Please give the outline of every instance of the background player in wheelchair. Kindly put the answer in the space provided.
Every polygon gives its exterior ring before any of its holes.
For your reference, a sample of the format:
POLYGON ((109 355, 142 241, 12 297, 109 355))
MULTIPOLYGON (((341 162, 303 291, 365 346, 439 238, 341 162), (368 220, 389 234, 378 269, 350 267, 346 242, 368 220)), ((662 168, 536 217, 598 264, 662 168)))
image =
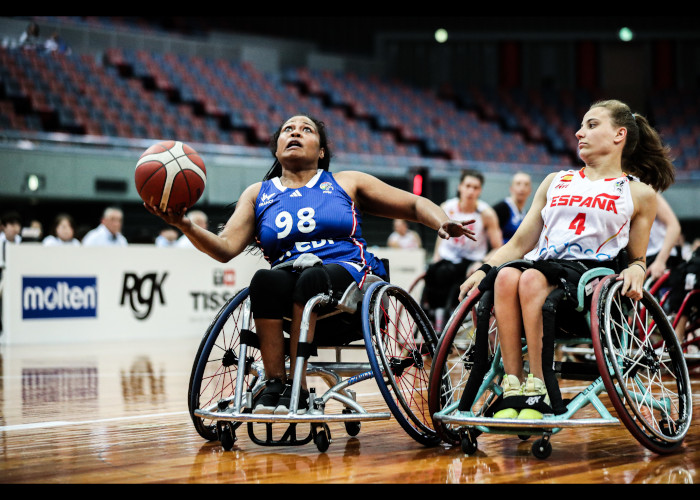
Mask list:
MULTIPOLYGON (((353 280, 361 287, 369 274, 387 277, 383 263, 368 251, 361 230, 362 212, 390 218, 400 218, 421 223, 437 231, 440 238, 463 237, 473 238, 473 233, 466 227, 474 221, 451 221, 441 208, 427 199, 390 186, 373 176, 355 171, 329 172, 331 155, 324 123, 303 114, 287 119, 272 136, 270 148, 275 160, 262 182, 257 182, 244 190, 224 228, 217 234, 195 225, 183 213, 164 212, 151 205, 146 209, 181 230, 199 250, 221 262, 227 262, 251 246, 261 249, 272 268, 258 271, 250 284, 251 305, 267 380, 266 387, 253 409, 254 413, 287 413, 289 405, 291 386, 285 365, 283 317, 291 317, 290 342, 291 375, 293 374, 302 313, 307 300, 320 293, 342 293, 353 280), (313 256, 311 265, 289 265, 303 256, 313 256)), ((306 383, 304 378, 298 411, 303 412, 308 405, 306 383)), ((308 341, 311 342, 316 316, 311 315, 308 341)))
POLYGON ((494 290, 494 312, 498 325, 505 376, 501 384, 504 398, 494 418, 542 419, 542 413, 563 413, 557 382, 551 370, 551 350, 542 344, 548 318, 556 315, 557 302, 564 297, 576 300, 575 292, 579 277, 589 268, 600 266, 612 268, 623 282, 621 293, 634 300, 641 299, 646 270, 645 257, 651 226, 656 214, 656 191, 667 189, 674 179, 674 168, 660 137, 643 116, 633 114, 628 106, 620 101, 612 100, 594 103, 585 115, 577 134, 579 155, 585 166, 579 170, 562 171, 548 175, 537 189, 531 208, 513 238, 493 254, 486 264, 463 283, 460 289, 460 300, 474 288, 494 290), (496 274, 498 266, 522 257, 533 262, 532 268, 504 267, 496 274), (529 374, 525 377, 523 371, 522 340, 524 335, 528 348, 529 374), (620 256, 625 249, 628 257, 627 262, 621 262, 620 256), (543 348, 549 353, 543 365, 543 348))

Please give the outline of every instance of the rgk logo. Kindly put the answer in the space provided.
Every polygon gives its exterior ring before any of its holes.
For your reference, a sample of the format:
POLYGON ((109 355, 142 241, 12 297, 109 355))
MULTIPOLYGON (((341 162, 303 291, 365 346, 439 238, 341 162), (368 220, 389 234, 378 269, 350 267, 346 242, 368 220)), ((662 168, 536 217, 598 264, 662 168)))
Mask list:
POLYGON ((123 306, 128 297, 129 304, 136 318, 140 320, 146 319, 150 315, 155 297, 158 296, 161 305, 165 305, 165 299, 163 293, 162 286, 168 274, 165 271, 159 279, 157 273, 153 272, 140 277, 134 273, 125 273, 123 283, 121 300, 120 304, 123 306))

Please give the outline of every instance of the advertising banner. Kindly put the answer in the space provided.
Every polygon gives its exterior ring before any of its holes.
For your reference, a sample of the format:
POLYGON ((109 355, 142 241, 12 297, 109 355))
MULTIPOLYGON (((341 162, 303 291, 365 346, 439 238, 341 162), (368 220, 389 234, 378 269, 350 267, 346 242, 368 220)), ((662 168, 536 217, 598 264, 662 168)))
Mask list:
MULTIPOLYGON (((2 332, 0 342, 9 344, 82 342, 189 337, 200 338, 226 300, 248 285, 257 269, 270 267, 260 254, 243 253, 225 265, 194 249, 160 248, 150 245, 131 245, 125 248, 101 247, 45 247, 38 244, 7 245, 7 260, 3 276, 2 303, 2 332)), ((372 248, 377 255, 389 259, 392 281, 406 289, 423 270, 425 254, 423 250, 415 251, 372 248)))

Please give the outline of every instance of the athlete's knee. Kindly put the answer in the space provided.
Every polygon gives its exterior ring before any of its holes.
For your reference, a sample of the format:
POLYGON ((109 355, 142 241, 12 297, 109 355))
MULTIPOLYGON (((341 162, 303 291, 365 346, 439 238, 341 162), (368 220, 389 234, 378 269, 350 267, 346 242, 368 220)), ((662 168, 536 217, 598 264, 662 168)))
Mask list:
POLYGON ((330 293, 332 290, 329 274, 325 268, 321 266, 306 269, 299 277, 293 291, 293 301, 296 303, 305 304, 308 300, 317 295, 323 293, 330 293))
POLYGON ((279 319, 289 312, 290 297, 292 289, 292 282, 291 278, 288 274, 273 270, 261 269, 256 272, 251 280, 249 287, 249 293, 251 304, 251 310, 255 318, 279 319))
POLYGON ((515 295, 518 291, 519 281, 522 274, 520 270, 510 267, 504 267, 498 271, 495 280, 494 287, 494 291, 497 296, 510 295, 515 295))

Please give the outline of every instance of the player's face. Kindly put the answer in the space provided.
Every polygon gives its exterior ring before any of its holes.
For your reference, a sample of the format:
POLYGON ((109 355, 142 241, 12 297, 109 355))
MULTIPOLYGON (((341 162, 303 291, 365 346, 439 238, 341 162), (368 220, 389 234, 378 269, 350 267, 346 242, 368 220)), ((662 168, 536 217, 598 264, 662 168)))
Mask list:
POLYGON ((70 241, 74 237, 74 233, 73 228, 70 223, 66 219, 62 219, 56 227, 56 233, 59 238, 64 241, 70 241))
POLYGON ((282 127, 277 143, 276 158, 284 163, 284 159, 289 160, 304 159, 317 163, 319 158, 323 158, 324 152, 320 145, 320 137, 314 122, 307 117, 303 116, 296 116, 289 119, 282 127))
POLYGON ((524 174, 517 174, 513 179, 511 186, 511 192, 513 197, 517 200, 525 200, 530 196, 532 188, 531 185, 531 180, 529 176, 524 174))
POLYGON ((597 155, 609 153, 615 145, 620 129, 613 126, 609 111, 603 107, 596 107, 589 110, 584 117, 582 123, 581 128, 577 131, 576 136, 578 140, 578 150, 580 158, 587 163, 597 155))
POLYGON ((460 194, 460 198, 467 200, 477 200, 481 193, 482 187, 480 180, 476 177, 466 176, 459 185, 458 189, 460 194))
POLYGON ((123 217, 121 213, 117 212, 110 212, 103 220, 104 224, 112 234, 116 234, 121 232, 123 221, 123 217))

